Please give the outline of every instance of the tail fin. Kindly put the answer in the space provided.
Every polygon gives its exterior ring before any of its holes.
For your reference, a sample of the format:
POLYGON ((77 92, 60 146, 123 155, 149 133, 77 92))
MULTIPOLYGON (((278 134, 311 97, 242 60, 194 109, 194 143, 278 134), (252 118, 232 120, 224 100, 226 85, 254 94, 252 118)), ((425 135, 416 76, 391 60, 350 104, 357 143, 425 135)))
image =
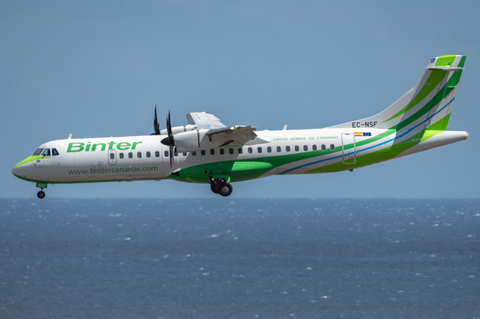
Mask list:
POLYGON ((459 82, 466 58, 466 56, 460 55, 448 55, 434 58, 429 61, 422 73, 415 86, 384 111, 371 117, 334 126, 331 128, 355 128, 359 129, 370 128, 393 129, 399 130, 405 128, 417 128, 421 130, 427 129, 442 130, 446 129, 459 82))

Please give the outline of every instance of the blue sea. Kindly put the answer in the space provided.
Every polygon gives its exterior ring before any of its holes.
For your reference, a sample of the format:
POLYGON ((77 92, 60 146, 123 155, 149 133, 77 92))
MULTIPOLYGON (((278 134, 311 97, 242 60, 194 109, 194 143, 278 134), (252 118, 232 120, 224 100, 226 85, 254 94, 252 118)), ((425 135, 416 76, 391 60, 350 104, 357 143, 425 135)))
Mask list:
POLYGON ((233 198, 207 199, 33 199, 0 199, 0 318, 317 318, 446 318, 465 318, 480 317, 480 200, 318 199, 237 199, 233 198))

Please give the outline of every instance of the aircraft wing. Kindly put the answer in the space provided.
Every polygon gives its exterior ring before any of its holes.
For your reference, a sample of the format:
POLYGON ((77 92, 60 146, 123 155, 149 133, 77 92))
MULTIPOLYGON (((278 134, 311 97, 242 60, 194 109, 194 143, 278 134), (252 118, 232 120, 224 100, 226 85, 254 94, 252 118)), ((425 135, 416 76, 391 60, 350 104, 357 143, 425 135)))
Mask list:
POLYGON ((257 135, 253 132, 258 128, 251 126, 234 126, 230 127, 227 127, 215 129, 211 129, 205 134, 209 137, 210 141, 224 141, 224 145, 234 142, 238 144, 244 144, 249 141, 254 139, 257 135))
POLYGON ((203 112, 191 112, 193 113, 189 113, 185 116, 187 117, 188 124, 197 126, 197 128, 210 129, 223 128, 227 127, 214 115, 203 112))
POLYGON ((258 128, 251 126, 244 126, 240 125, 228 127, 223 124, 215 115, 202 112, 193 112, 186 115, 188 123, 197 127, 197 129, 208 129, 206 134, 211 141, 224 143, 221 145, 226 145, 234 142, 238 144, 244 144, 249 141, 254 139, 257 135, 253 132, 258 128))

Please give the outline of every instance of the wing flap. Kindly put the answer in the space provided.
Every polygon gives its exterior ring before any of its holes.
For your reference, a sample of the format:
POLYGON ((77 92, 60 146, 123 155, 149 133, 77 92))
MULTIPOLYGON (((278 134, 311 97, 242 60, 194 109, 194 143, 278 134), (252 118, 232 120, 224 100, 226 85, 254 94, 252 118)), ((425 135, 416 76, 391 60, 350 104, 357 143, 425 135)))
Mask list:
POLYGON ((224 142, 229 143, 234 142, 238 144, 244 144, 249 141, 255 139, 257 135, 253 132, 258 128, 251 126, 231 126, 233 127, 228 127, 209 130, 206 134, 212 142, 224 142))

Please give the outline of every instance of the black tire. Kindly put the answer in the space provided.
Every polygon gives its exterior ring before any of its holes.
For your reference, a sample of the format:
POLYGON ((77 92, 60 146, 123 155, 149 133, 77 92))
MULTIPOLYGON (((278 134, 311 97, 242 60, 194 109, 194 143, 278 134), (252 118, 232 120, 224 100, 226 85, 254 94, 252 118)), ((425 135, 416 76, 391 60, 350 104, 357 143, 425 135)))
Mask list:
POLYGON ((45 192, 41 191, 40 190, 37 194, 37 196, 39 199, 43 199, 45 196, 45 192))
POLYGON ((228 183, 224 183, 226 184, 221 185, 219 189, 219 194, 222 196, 226 197, 230 195, 232 193, 233 189, 232 185, 228 183))
POLYGON ((219 192, 219 186, 216 184, 212 182, 211 185, 211 189, 213 193, 218 194, 219 192))

